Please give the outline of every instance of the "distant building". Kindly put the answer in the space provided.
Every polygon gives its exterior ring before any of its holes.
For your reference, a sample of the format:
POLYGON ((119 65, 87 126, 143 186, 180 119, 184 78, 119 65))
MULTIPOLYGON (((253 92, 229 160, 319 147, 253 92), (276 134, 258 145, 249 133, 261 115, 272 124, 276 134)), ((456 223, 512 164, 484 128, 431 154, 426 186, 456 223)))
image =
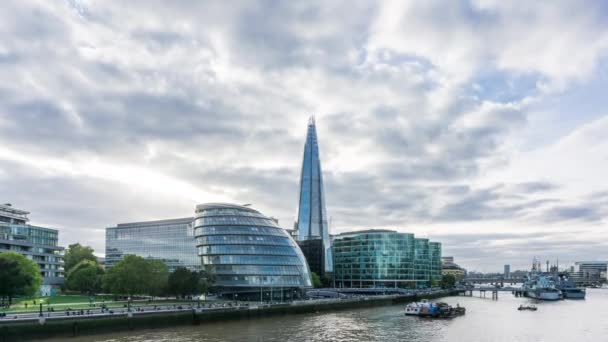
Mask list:
POLYGON ((300 290, 312 287, 310 272, 303 254, 298 246, 286 230, 278 226, 274 220, 251 208, 232 204, 211 203, 197 205, 194 223, 198 255, 204 268, 215 276, 215 286, 223 297, 256 300, 286 300, 298 295, 300 290))
POLYGON ((323 276, 326 272, 331 273, 333 270, 333 262, 331 244, 329 232, 329 222, 326 210, 325 196, 323 178, 320 160, 316 129, 314 118, 311 118, 308 125, 307 134, 304 150, 300 181, 299 201, 297 217, 295 226, 298 236, 298 241, 315 240, 321 240, 322 249, 315 248, 320 244, 315 242, 301 244, 306 257, 313 265, 322 260, 322 268, 315 271, 319 276, 323 276), (312 255, 313 251, 315 253, 321 253, 324 255, 312 255))
POLYGON ((336 235, 333 240, 334 270, 334 279, 336 287, 362 288, 369 287, 422 287, 429 286, 431 279, 439 280, 441 276, 441 244, 434 242, 429 243, 428 239, 416 239, 413 234, 396 232, 392 230, 380 229, 349 232, 336 235))
POLYGON ((575 263, 575 270, 569 274, 571 280, 578 284, 586 284, 597 283, 601 282, 605 280, 605 276, 603 276, 607 271, 608 265, 608 261, 581 261, 575 263))
POLYGON ((0 253, 10 251, 19 253, 36 262, 40 268, 40 272, 43 278, 43 284, 40 290, 41 295, 53 295, 64 281, 63 247, 58 246, 58 230, 28 224, 29 219, 28 216, 29 212, 14 208, 9 204, 0 205, 0 253))
POLYGON ((325 262, 325 251, 323 241, 322 239, 311 239, 307 240, 300 240, 296 241, 305 257, 309 267, 310 271, 320 276, 324 276, 325 262))
POLYGON ((168 267, 171 272, 179 267, 185 267, 192 270, 198 270, 201 266, 200 259, 197 254, 192 222, 193 218, 182 218, 119 224, 115 227, 106 228, 106 244, 105 267, 109 269, 127 255, 135 255, 145 258, 163 261, 168 267))
POLYGON ((510 279, 511 276, 510 271, 510 265, 504 265, 504 271, 503 275, 504 279, 510 279))
POLYGON ((441 275, 453 275, 456 281, 460 281, 464 279, 467 274, 465 269, 461 268, 458 264, 454 263, 454 257, 442 257, 442 264, 441 275))

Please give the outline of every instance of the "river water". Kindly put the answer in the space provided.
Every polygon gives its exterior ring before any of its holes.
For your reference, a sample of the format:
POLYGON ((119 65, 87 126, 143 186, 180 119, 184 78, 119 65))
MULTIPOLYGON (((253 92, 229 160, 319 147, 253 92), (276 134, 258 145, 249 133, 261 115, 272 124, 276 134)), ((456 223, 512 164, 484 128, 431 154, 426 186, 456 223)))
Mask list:
POLYGON ((185 342, 190 341, 292 341, 296 342, 363 341, 419 341, 423 342, 446 341, 536 341, 608 341, 608 290, 588 289, 586 300, 569 300, 537 303, 528 298, 516 298, 509 292, 500 292, 498 300, 490 300, 491 294, 485 299, 479 297, 476 291, 473 297, 447 297, 440 300, 451 304, 465 306, 467 310, 466 315, 449 320, 433 320, 403 315, 403 305, 389 306, 312 314, 277 316, 260 319, 211 323, 198 326, 187 326, 76 338, 69 341, 139 342, 150 341, 185 342), (535 312, 518 311, 517 307, 523 303, 535 303, 539 309, 535 312))

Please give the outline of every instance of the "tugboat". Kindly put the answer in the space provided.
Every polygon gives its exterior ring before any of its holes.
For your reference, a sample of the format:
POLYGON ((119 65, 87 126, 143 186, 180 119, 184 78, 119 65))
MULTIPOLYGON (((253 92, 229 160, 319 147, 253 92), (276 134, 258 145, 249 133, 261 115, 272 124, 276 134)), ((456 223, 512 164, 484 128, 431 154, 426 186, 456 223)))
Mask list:
POLYGON ((524 310, 532 311, 536 311, 537 309, 537 307, 533 305, 528 306, 520 305, 518 308, 519 311, 526 311, 524 310))
POLYGON ((458 305, 454 308, 446 303, 432 303, 425 300, 419 303, 414 302, 407 305, 405 311, 405 315, 411 315, 420 317, 431 318, 452 318, 458 316, 464 315, 466 313, 466 309, 458 305))

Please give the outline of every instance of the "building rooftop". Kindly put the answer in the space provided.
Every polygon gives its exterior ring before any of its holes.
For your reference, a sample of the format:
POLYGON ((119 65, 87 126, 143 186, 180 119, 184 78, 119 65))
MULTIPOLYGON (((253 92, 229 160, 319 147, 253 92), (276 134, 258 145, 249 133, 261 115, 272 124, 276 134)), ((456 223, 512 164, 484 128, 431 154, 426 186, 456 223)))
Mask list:
POLYGON ((205 204, 200 204, 196 206, 196 208, 195 212, 199 212, 204 210, 213 209, 236 209, 253 212, 258 213, 260 213, 256 210, 251 208, 247 205, 241 205, 226 203, 203 203, 205 204))
POLYGON ((366 229, 368 230, 364 230, 345 232, 341 233, 335 236, 337 237, 349 235, 363 234, 378 233, 398 233, 398 232, 394 230, 384 229, 366 229))
POLYGON ((158 225, 169 224, 190 223, 195 219, 192 217, 186 217, 188 218, 183 218, 167 219, 159 220, 145 221, 125 223, 120 223, 115 227, 108 227, 111 228, 131 228, 141 226, 145 226, 158 225))

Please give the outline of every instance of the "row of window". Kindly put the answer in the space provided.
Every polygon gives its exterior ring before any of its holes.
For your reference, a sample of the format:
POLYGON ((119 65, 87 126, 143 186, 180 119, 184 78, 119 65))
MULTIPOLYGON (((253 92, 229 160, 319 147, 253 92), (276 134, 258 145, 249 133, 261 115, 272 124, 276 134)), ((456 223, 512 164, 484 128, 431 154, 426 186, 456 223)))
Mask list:
POLYGON ((284 255, 297 256, 295 249, 293 247, 271 246, 258 246, 236 245, 211 245, 207 246, 198 247, 198 255, 229 254, 239 254, 262 255, 284 255))
POLYGON ((194 227, 206 226, 221 225, 254 225, 261 226, 278 227, 277 223, 270 219, 255 217, 229 216, 214 216, 210 217, 203 217, 195 219, 194 223, 194 227))
POLYGON ((195 228, 195 233, 197 236, 206 235, 233 235, 237 234, 244 235, 268 235, 283 236, 287 236, 287 233, 281 228, 266 227, 250 226, 206 226, 202 227, 195 228))
POLYGON ((214 265, 214 273, 220 275, 218 274, 229 275, 237 274, 244 275, 298 275, 305 274, 304 267, 300 266, 287 266, 265 265, 214 265))
POLYGON ((230 264, 243 265, 300 265, 303 263, 299 258, 290 256, 263 256, 253 255, 249 256, 243 255, 223 255, 219 256, 202 256, 201 260, 204 265, 230 264))
POLYGON ((200 236, 196 238, 196 242, 198 246, 204 245, 223 244, 246 244, 269 245, 293 246, 291 241, 288 237, 268 236, 260 236, 224 235, 210 235, 208 236, 200 236))
POLYGON ((216 278, 216 284, 222 286, 270 286, 274 287, 289 286, 310 286, 310 280, 300 276, 248 276, 250 275, 232 276, 218 275, 216 278))

